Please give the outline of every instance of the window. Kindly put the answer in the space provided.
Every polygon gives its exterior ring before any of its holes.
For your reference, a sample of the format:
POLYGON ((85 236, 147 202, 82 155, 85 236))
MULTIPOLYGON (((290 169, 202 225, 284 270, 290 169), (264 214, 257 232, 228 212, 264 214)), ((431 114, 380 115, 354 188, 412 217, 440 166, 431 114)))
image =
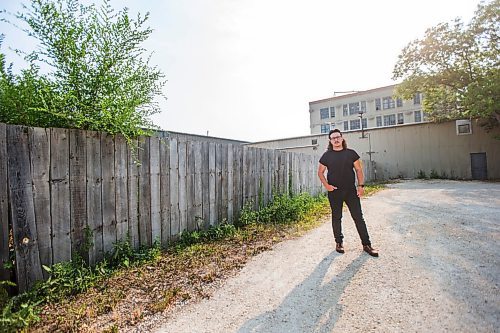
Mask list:
POLYGON ((420 110, 416 111, 414 113, 414 121, 417 122, 421 122, 422 120, 422 115, 420 110))
POLYGON ((331 118, 335 118, 335 107, 333 106, 331 107, 330 108, 330 116, 331 118))
POLYGON ((330 130, 330 124, 321 124, 321 133, 328 133, 330 130))
POLYGON ((381 110, 381 100, 380 98, 376 98, 375 101, 376 110, 379 111, 377 110, 381 110))
POLYGON ((381 127, 382 125, 382 116, 377 116, 376 119, 376 125, 377 127, 381 127))
POLYGON ((413 99, 414 105, 418 105, 422 103, 421 102, 420 93, 416 93, 414 96, 414 101, 413 99))
POLYGON ((396 118, 395 114, 391 114, 393 115, 384 115, 384 126, 388 126, 395 125, 396 123, 396 118))
POLYGON ((362 128, 364 129, 368 127, 367 124, 367 120, 368 119, 364 118, 362 120, 362 128))
POLYGON ((463 135, 472 134, 471 121, 469 120, 456 120, 456 131, 457 135, 463 135))
POLYGON ((351 120, 350 122, 350 126, 351 130, 354 130, 362 128, 360 126, 360 120, 358 119, 355 120, 351 120))
POLYGON ((471 133, 470 124, 461 124, 463 125, 458 125, 457 128, 458 134, 469 134, 471 133))
POLYGON ((343 106, 343 114, 344 118, 346 116, 348 116, 348 106, 349 105, 345 104, 343 106))
POLYGON ((321 108, 320 111, 320 119, 324 119, 329 118, 330 114, 329 113, 329 108, 321 108))
POLYGON ((310 144, 314 145, 318 144, 318 140, 316 139, 312 139, 312 143, 310 144))
POLYGON ((383 103, 383 109, 390 109, 395 108, 395 103, 391 96, 387 96, 389 97, 385 97, 382 99, 383 103))
POLYGON ((349 125, 348 121, 344 121, 344 131, 348 131, 349 129, 349 125))
POLYGON ((404 114, 402 113, 398 113, 397 116, 397 124, 404 124, 404 114))
POLYGON ((396 101, 396 106, 398 107, 402 107, 403 105, 403 100, 401 98, 397 98, 396 101))
POLYGON ((358 114, 360 109, 359 102, 354 102, 356 103, 349 103, 349 115, 351 115, 358 114))
POLYGON ((362 101, 360 102, 361 104, 361 111, 362 113, 366 113, 367 112, 366 105, 366 101, 362 101))

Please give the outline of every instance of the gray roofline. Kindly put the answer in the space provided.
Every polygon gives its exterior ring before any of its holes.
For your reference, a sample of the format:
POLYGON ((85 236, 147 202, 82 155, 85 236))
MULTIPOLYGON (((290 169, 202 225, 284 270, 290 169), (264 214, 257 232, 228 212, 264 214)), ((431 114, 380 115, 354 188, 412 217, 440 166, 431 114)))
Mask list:
POLYGON ((234 142, 237 143, 246 144, 251 142, 247 141, 244 141, 240 140, 230 139, 218 137, 210 136, 195 134, 180 132, 165 130, 160 130, 155 132, 160 132, 169 134, 169 133, 173 134, 184 135, 192 136, 200 138, 216 139, 234 142))

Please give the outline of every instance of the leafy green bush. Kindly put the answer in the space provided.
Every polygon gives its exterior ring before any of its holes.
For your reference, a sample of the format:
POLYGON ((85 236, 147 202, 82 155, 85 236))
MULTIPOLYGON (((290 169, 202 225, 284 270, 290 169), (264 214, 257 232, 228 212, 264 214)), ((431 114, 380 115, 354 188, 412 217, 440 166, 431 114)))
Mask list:
POLYGON ((32 0, 29 7, 24 7, 25 12, 16 14, 14 18, 27 25, 25 32, 39 41, 39 49, 30 53, 20 52, 26 54, 25 58, 30 64, 30 68, 17 75, 12 74, 11 66, 6 67, 5 56, 0 54, 0 122, 31 126, 75 128, 108 132, 112 134, 122 133, 127 139, 135 136, 149 133, 148 129, 155 128, 150 119, 151 114, 160 112, 156 97, 163 97, 164 76, 158 68, 149 66, 149 58, 143 59, 144 49, 140 46, 150 35, 152 31, 149 27, 143 27, 148 18, 148 13, 144 16, 138 15, 135 20, 130 18, 126 9, 116 12, 111 8, 109 0, 104 0, 101 7, 81 5, 79 0, 32 0), (42 76, 39 72, 39 63, 48 68, 48 75, 42 76))

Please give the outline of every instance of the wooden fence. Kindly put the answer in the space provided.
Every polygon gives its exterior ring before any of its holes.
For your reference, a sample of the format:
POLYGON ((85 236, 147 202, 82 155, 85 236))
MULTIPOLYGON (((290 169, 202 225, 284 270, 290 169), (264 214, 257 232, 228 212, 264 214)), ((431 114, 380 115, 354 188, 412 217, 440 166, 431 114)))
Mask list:
MULTIPOLYGON (((124 240, 128 234, 134 247, 151 246, 156 239, 164 246, 184 232, 202 229, 224 222, 233 223, 246 203, 251 203, 255 208, 270 201, 274 193, 301 192, 318 193, 322 187, 316 176, 317 161, 313 156, 272 150, 246 147, 238 144, 182 139, 162 136, 140 137, 137 141, 138 151, 134 154, 122 136, 113 137, 105 133, 69 129, 37 128, 0 124, 0 259, 3 264, 9 261, 9 242, 15 253, 15 272, 20 291, 26 290, 36 281, 46 277, 42 266, 70 260, 77 252, 92 264, 101 260, 117 240, 124 240)), ((9 271, 2 269, 0 279, 8 279, 9 271)))

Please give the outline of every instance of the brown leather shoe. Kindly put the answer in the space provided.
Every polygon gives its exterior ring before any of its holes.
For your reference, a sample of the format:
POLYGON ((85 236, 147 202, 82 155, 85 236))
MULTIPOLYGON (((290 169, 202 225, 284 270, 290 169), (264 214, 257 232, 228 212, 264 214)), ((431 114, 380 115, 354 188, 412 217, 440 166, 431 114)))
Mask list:
POLYGON ((345 252, 344 250, 343 243, 336 243, 336 252, 340 253, 344 253, 345 252))
POLYGON ((378 257, 379 255, 378 251, 374 249, 369 245, 364 245, 362 249, 370 255, 374 257, 378 257))

